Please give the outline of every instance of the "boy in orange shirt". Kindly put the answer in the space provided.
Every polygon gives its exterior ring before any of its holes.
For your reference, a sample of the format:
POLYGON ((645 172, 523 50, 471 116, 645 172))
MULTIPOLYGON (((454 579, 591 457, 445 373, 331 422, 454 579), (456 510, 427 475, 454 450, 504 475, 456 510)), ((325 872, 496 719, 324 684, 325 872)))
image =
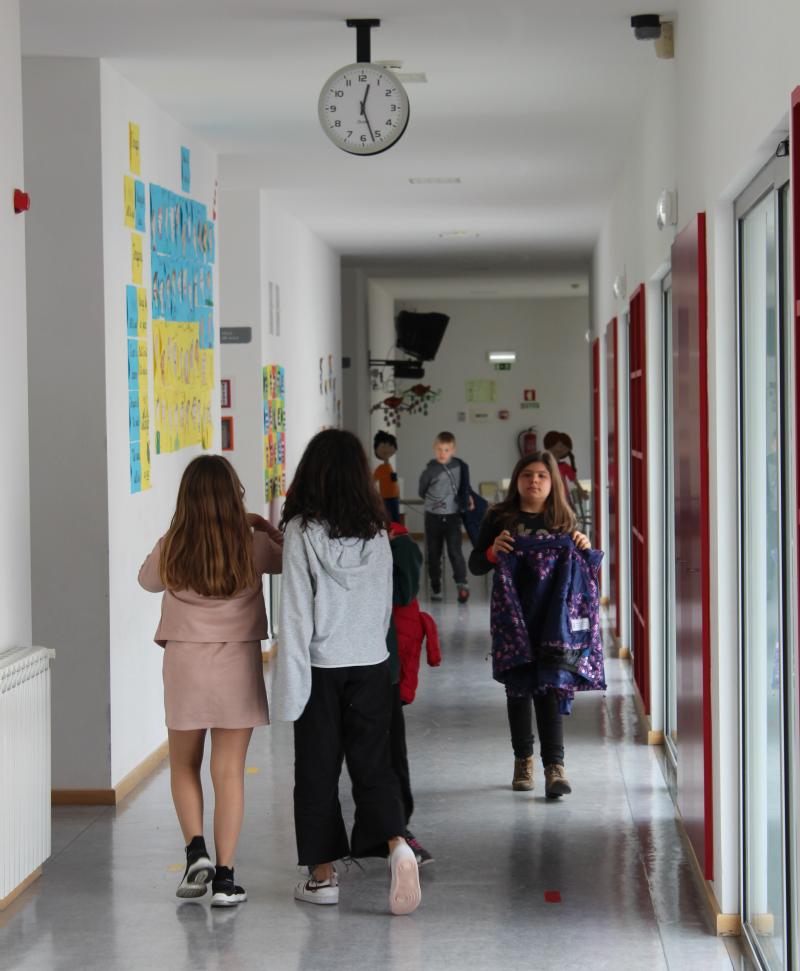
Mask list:
POLYGON ((397 473, 389 461, 396 452, 398 447, 396 437, 380 430, 374 437, 373 446, 375 456, 382 461, 374 470, 373 477, 376 481, 390 521, 400 523, 400 494, 397 473))

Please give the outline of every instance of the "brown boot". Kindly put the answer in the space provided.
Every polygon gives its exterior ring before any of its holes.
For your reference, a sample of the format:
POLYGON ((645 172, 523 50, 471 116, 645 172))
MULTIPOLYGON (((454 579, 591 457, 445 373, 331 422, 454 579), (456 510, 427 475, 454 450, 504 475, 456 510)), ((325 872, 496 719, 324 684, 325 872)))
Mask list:
POLYGON ((559 764, 552 764, 545 767, 545 793, 547 798, 553 799, 571 793, 571 786, 565 774, 564 766, 559 764))
POLYGON ((514 774, 512 784, 512 789, 516 791, 528 791, 533 790, 534 786, 533 767, 533 756, 525 758, 515 758, 514 763, 514 774))

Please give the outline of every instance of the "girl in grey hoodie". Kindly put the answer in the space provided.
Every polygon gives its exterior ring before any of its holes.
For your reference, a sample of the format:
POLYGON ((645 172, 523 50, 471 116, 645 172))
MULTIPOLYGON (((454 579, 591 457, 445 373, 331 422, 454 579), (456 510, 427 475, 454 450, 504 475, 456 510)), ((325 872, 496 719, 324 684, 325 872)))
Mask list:
POLYGON ((370 475, 366 455, 359 440, 349 432, 326 429, 308 444, 287 494, 281 524, 285 532, 280 609, 280 642, 273 688, 273 711, 277 718, 294 722, 295 752, 294 812, 299 864, 308 868, 308 877, 296 885, 295 898, 317 904, 338 904, 339 890, 334 862, 344 857, 362 855, 387 842, 391 872, 390 910, 397 915, 415 911, 421 899, 416 856, 403 838, 405 819, 398 780, 392 768, 389 741, 391 710, 391 677, 385 640, 392 608, 392 559, 383 507, 370 475), (337 790, 344 758, 352 781, 356 814, 350 843, 347 837, 337 790))

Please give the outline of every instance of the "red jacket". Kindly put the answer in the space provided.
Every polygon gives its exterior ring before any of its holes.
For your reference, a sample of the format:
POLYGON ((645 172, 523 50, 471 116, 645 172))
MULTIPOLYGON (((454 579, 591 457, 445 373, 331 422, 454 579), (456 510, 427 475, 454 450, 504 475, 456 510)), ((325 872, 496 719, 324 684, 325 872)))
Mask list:
MULTIPOLYGON (((434 667, 440 665, 442 660, 437 627, 433 618, 428 614, 420 610, 418 602, 415 597, 405 604, 394 603, 392 610, 393 624, 396 632, 400 667, 400 679, 399 684, 401 700, 408 705, 414 700, 418 683, 423 640, 426 642, 427 665, 434 667)), ((405 581, 412 583, 405 596, 416 592, 418 585, 418 577, 408 576, 405 581)), ((391 523, 391 537, 407 534, 405 527, 391 523)), ((395 589, 395 600, 397 600, 399 591, 395 589)))

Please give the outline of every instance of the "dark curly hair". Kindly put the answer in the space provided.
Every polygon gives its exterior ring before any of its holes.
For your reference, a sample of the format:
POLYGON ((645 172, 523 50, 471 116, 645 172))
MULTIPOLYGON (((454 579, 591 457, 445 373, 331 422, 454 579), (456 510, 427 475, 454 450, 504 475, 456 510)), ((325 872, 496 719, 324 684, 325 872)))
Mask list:
POLYGON ((333 429, 321 431, 311 439, 302 456, 287 494, 281 517, 281 529, 293 518, 299 516, 304 529, 312 519, 323 522, 332 538, 352 537, 366 540, 371 539, 388 526, 385 510, 369 471, 366 454, 360 440, 351 432, 333 429))

